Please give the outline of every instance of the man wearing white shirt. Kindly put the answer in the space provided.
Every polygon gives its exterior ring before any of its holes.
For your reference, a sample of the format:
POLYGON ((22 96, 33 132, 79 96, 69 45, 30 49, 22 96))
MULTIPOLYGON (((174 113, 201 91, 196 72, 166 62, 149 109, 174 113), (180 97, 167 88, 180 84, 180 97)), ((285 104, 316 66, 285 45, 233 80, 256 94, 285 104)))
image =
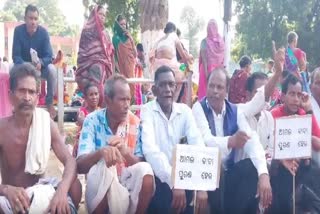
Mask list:
POLYGON ((268 81, 268 76, 262 72, 255 72, 248 77, 246 84, 247 98, 248 102, 243 104, 237 104, 238 108, 244 113, 247 120, 252 130, 256 131, 259 137, 261 143, 266 153, 267 160, 271 161, 273 155, 274 129, 274 120, 272 114, 265 109, 269 109, 269 100, 273 93, 279 81, 283 76, 285 72, 283 72, 283 66, 285 58, 284 50, 280 49, 275 52, 274 59, 275 57, 274 66, 274 73, 268 81))
MULTIPOLYGON (((222 152, 223 164, 226 169, 224 177, 224 205, 222 205, 225 213, 256 213, 258 204, 256 199, 256 195, 260 195, 260 202, 263 207, 267 207, 271 204, 272 195, 265 154, 256 132, 252 131, 247 121, 243 112, 236 105, 229 103, 226 99, 229 83, 229 78, 227 72, 223 69, 216 69, 208 76, 207 97, 193 106, 193 113, 196 119, 197 125, 202 135, 207 146, 218 146, 222 152)), ((209 194, 209 201, 212 207, 212 201, 209 194)))
POLYGON ((244 112, 247 120, 252 130, 256 131, 259 137, 260 142, 262 145, 266 153, 266 157, 270 160, 273 155, 273 147, 274 133, 273 135, 274 127, 274 120, 272 114, 268 111, 266 109, 268 105, 265 101, 264 90, 265 90, 265 86, 268 82, 268 77, 266 73, 260 72, 256 72, 251 74, 247 80, 246 87, 249 102, 245 104, 239 104, 238 108, 244 112), (264 102, 264 105, 260 106, 260 112, 257 113, 249 109, 259 108, 258 103, 260 102, 264 102))
MULTIPOLYGON (((173 150, 177 144, 185 139, 188 144, 192 145, 205 146, 200 133, 198 130, 190 108, 184 104, 174 102, 173 99, 174 92, 176 88, 175 77, 173 70, 167 66, 161 66, 155 73, 155 83, 152 89, 156 99, 144 105, 141 110, 141 120, 142 130, 141 135, 142 149, 147 162, 151 164, 156 177, 156 192, 149 208, 148 213, 169 213, 173 210, 177 213, 194 213, 191 204, 193 196, 193 191, 188 191, 175 188, 172 183, 171 173, 172 171, 172 160, 173 150)), ((201 212, 207 207, 207 192, 203 191, 197 191, 197 198, 196 209, 201 212)))

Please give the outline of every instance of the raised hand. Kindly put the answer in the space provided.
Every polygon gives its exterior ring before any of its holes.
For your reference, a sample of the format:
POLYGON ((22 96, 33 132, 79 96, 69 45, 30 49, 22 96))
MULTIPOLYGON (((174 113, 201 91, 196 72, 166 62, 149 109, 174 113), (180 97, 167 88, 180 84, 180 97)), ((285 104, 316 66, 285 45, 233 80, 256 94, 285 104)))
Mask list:
POLYGON ((274 63, 274 68, 276 73, 282 74, 284 68, 285 58, 285 52, 284 48, 282 48, 278 49, 275 53, 274 58, 275 65, 274 63))
POLYGON ((307 112, 309 111, 312 111, 312 108, 310 96, 305 92, 302 92, 301 99, 301 108, 305 109, 303 110, 307 112))

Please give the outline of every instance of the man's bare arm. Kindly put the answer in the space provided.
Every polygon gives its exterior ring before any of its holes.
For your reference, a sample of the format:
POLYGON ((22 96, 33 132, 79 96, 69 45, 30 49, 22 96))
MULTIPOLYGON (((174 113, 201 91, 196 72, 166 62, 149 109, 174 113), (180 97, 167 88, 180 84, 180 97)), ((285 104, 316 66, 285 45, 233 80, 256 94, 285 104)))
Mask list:
POLYGON ((64 171, 62 176, 62 180, 59 185, 58 190, 59 190, 66 193, 68 192, 72 184, 76 178, 76 162, 74 158, 72 157, 63 141, 63 139, 59 132, 57 125, 51 120, 51 125, 50 123, 51 129, 51 145, 54 152, 57 157, 64 166, 64 171))
POLYGON ((87 174, 92 166, 96 164, 103 157, 101 149, 100 150, 93 152, 93 153, 81 155, 81 156, 77 158, 77 167, 78 173, 83 174, 87 174))

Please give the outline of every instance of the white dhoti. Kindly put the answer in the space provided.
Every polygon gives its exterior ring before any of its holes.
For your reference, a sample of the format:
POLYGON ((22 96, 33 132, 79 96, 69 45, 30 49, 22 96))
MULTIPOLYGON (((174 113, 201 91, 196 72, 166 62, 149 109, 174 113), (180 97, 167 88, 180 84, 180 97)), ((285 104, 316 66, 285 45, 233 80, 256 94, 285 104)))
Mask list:
POLYGON ((109 211, 110 214, 128 214, 135 213, 138 203, 139 198, 139 194, 141 190, 143 179, 145 175, 154 175, 151 166, 145 162, 141 162, 134 165, 126 168, 123 170, 119 180, 115 166, 107 168, 104 161, 101 161, 92 167, 87 175, 87 184, 85 196, 85 199, 88 213, 92 213, 97 207, 101 202, 106 194, 107 192, 107 199, 106 203, 108 203, 109 211))
MULTIPOLYGON (((45 212, 49 206, 52 199, 55 193, 55 189, 56 189, 59 183, 59 181, 55 178, 47 178, 43 179, 40 179, 38 183, 33 186, 27 188, 26 191, 28 196, 31 200, 29 211, 30 214, 35 213, 40 213, 38 214, 45 213, 45 212)), ((7 214, 11 214, 15 213, 6 197, 2 196, 0 196, 0 206, 3 212, 7 214)), ((77 210, 72 202, 71 198, 68 195, 68 201, 70 209, 72 214, 77 213, 77 210)))

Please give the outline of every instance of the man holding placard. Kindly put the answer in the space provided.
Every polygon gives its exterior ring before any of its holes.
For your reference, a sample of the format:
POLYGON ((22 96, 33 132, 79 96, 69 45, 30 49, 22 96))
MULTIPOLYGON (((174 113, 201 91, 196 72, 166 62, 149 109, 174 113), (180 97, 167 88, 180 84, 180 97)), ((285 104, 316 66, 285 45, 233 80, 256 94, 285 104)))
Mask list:
POLYGON ((289 75, 283 83, 282 88, 282 93, 283 105, 273 109, 272 114, 276 121, 275 126, 275 159, 280 159, 280 161, 273 161, 271 166, 272 172, 271 180, 273 188, 273 201, 270 213, 292 213, 292 207, 293 181, 292 175, 296 177, 295 188, 303 184, 308 191, 303 191, 304 197, 303 206, 309 209, 314 206, 311 199, 306 199, 306 194, 313 195, 312 197, 320 197, 320 191, 318 187, 318 179, 311 179, 320 176, 320 169, 312 163, 310 165, 311 150, 316 151, 320 151, 320 130, 317 122, 313 114, 309 95, 302 92, 302 84, 300 80, 293 75, 289 75), (294 116, 292 117, 285 117, 287 116, 294 116))
MULTIPOLYGON (((177 144, 187 144, 205 147, 201 135, 198 130, 190 108, 184 104, 174 102, 173 97, 176 86, 174 71, 167 66, 162 66, 156 70, 154 85, 152 89, 157 99, 144 105, 141 110, 141 120, 142 130, 141 135, 142 149, 147 162, 151 164, 153 170, 156 177, 156 190, 155 195, 150 205, 148 212, 153 214, 172 213, 172 209, 176 213, 194 213, 191 205, 193 197, 193 191, 188 191, 184 189, 176 189, 172 181, 173 153, 177 144)), ((197 211, 203 213, 207 206, 207 191, 197 191, 196 203, 195 206, 197 211)), ((188 172, 181 176, 192 176, 188 172)))
MULTIPOLYGON (((256 132, 252 131, 247 121, 243 112, 235 105, 226 100, 229 83, 229 78, 227 72, 223 69, 219 68, 210 73, 208 78, 207 95, 201 102, 197 102, 193 107, 193 111, 198 127, 200 130, 207 146, 218 146, 222 154, 223 164, 225 169, 224 182, 224 205, 216 204, 215 200, 221 198, 218 192, 209 193, 209 204, 219 213, 224 209, 224 213, 257 213, 258 205, 256 198, 256 194, 260 196, 260 202, 263 207, 267 207, 270 205, 272 196, 265 154, 256 132)), ((265 104, 263 99, 262 104, 265 104)))

